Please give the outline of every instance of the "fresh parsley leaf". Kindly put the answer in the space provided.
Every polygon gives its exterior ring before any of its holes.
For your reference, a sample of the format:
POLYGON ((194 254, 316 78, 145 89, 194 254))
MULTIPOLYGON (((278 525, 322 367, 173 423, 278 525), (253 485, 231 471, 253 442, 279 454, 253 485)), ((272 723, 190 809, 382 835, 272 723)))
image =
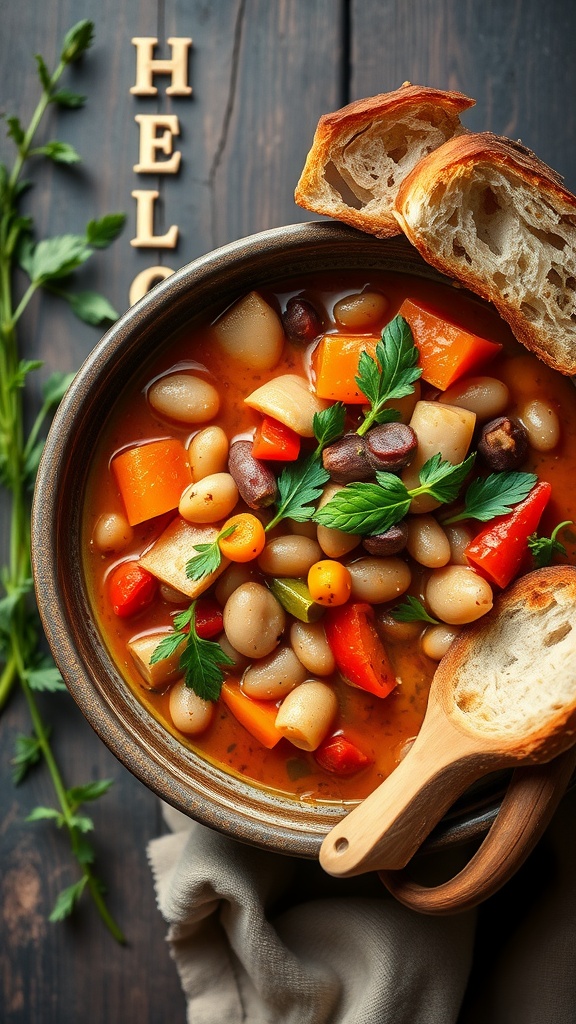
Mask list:
POLYGON ((51 77, 44 60, 40 54, 36 54, 35 58, 37 66, 39 80, 44 90, 47 92, 51 89, 51 77))
POLYGON ((20 119, 16 116, 12 115, 5 118, 8 126, 8 136, 12 138, 19 150, 25 140, 25 134, 21 124, 20 119))
POLYGON ((65 691, 66 687, 59 671, 52 662, 47 659, 37 666, 25 673, 25 677, 31 689, 37 692, 52 692, 65 691))
POLYGON ((380 483, 362 482, 351 483, 336 493, 330 501, 322 508, 317 510, 313 517, 320 524, 355 534, 363 535, 383 532, 401 520, 408 512, 411 501, 410 493, 399 477, 392 474, 379 473, 380 483))
POLYGON ((80 865, 89 865, 93 863, 95 859, 95 852, 93 846, 83 833, 75 832, 73 838, 73 846, 75 857, 80 865))
POLYGON ((106 215, 98 220, 91 220, 86 227, 86 243, 96 249, 102 249, 108 247, 119 235, 123 229, 126 221, 126 215, 119 213, 115 213, 106 215))
POLYGON ((39 763, 42 757, 42 750, 39 740, 34 736, 26 736, 21 734, 16 736, 15 747, 15 753, 12 759, 13 771, 12 776, 14 784, 17 785, 21 783, 30 769, 35 765, 39 763))
POLYGON ((23 360, 25 359, 19 361, 17 371, 12 378, 12 379, 7 382, 10 389, 12 390, 24 387, 28 374, 33 371, 42 367, 43 362, 39 360, 23 360))
POLYGON ((82 54, 92 45, 94 34, 94 26, 93 22, 86 19, 83 19, 71 28, 66 34, 63 41, 63 46, 60 58, 63 64, 68 64, 79 59, 82 54))
POLYGON ((52 94, 50 101, 51 102, 66 108, 77 109, 84 105, 87 97, 83 95, 74 92, 66 88, 63 88, 52 94))
POLYGON ((221 563, 222 555, 219 545, 219 541, 230 536, 237 527, 233 525, 220 531, 212 542, 195 545, 193 549, 200 553, 192 557, 186 564, 185 571, 188 578, 197 581, 205 578, 210 575, 218 569, 221 563))
POLYGON ((67 143, 56 140, 52 140, 45 144, 30 151, 30 155, 44 155, 55 162, 70 165, 80 162, 81 158, 73 146, 67 143))
POLYGON ((85 875, 77 882, 61 891, 57 899, 53 909, 49 916, 49 922, 54 923, 64 920, 71 915, 87 884, 89 876, 85 875))
POLYGON ((550 537, 538 537, 537 533, 533 533, 528 539, 528 546, 533 558, 534 564, 536 568, 540 568, 551 565, 556 555, 565 556, 566 552, 565 546, 557 540, 558 533, 567 526, 573 525, 571 521, 563 521, 556 526, 552 532, 550 537))
POLYGON ((524 500, 537 482, 537 476, 532 473, 503 471, 493 473, 484 478, 478 478, 471 483, 466 492, 463 510, 445 519, 444 523, 448 524, 471 518, 484 522, 501 515, 509 514, 513 506, 524 500))
POLYGON ((287 465, 283 470, 278 480, 278 498, 276 504, 277 510, 275 516, 266 526, 267 531, 271 529, 284 518, 290 518, 298 522, 303 522, 312 518, 314 513, 314 504, 320 496, 324 485, 329 479, 329 474, 324 468, 316 452, 303 461, 287 465))
POLYGON ((77 317, 84 322, 96 326, 115 321, 119 315, 109 301, 102 295, 93 291, 83 291, 74 293, 66 292, 58 292, 66 300, 77 317))
POLYGON ((315 437, 318 443, 316 454, 320 454, 325 447, 341 437, 344 432, 344 428, 346 412, 345 406, 340 402, 336 402, 326 409, 314 414, 313 421, 313 429, 315 437))
POLYGON ((93 251, 87 246, 84 236, 68 234, 42 240, 35 245, 29 246, 20 252, 20 264, 28 274, 33 283, 40 285, 46 281, 59 279, 67 276, 86 261, 93 251))
POLYGON ((403 622, 423 621, 433 624, 438 624, 438 620, 429 615, 421 601, 412 595, 408 595, 400 604, 391 609, 390 614, 396 621, 403 622))
POLYGON ((67 790, 67 796, 70 804, 74 809, 86 802, 90 802, 98 799, 107 793, 113 784, 113 780, 109 779, 102 779, 89 782, 80 786, 73 787, 67 790))
POLYGON ((419 356, 409 325, 403 317, 397 315, 383 330, 381 339, 376 346, 376 360, 366 352, 362 352, 359 362, 359 375, 354 379, 372 407, 357 432, 362 436, 373 424, 391 420, 390 411, 384 408, 387 402, 405 397, 413 393, 415 381, 421 376, 421 368, 417 365, 419 356))
POLYGON ((34 822, 42 820, 54 820, 59 827, 61 827, 65 820, 63 814, 55 808, 43 806, 37 806, 27 815, 25 820, 28 822, 34 822))
POLYGON ((180 667, 184 673, 185 684, 193 690, 202 700, 218 700, 224 676, 223 667, 233 665, 232 659, 225 653, 217 642, 200 638, 195 629, 195 612, 196 602, 194 601, 187 610, 174 617, 176 633, 165 637, 155 649, 150 660, 151 665, 169 656, 185 641, 185 647, 180 660, 180 667), (171 639, 171 644, 167 643, 171 639))
MULTIPOLYGON (((475 455, 471 454, 462 462, 455 465, 443 459, 440 454, 435 454, 424 464, 419 473, 419 478, 422 492, 442 503, 450 503, 456 498, 463 482, 473 466, 475 459, 475 455)), ((416 489, 410 492, 414 498, 421 489, 416 489)))

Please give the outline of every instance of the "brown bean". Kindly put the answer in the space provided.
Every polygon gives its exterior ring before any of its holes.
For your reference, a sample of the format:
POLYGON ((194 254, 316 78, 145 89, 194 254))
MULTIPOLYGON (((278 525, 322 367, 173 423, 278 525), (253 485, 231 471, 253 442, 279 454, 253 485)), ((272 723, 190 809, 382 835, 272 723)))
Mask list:
POLYGON ((277 492, 276 479, 270 469, 252 455, 252 442, 244 440, 233 442, 230 448, 228 463, 228 469, 235 482, 241 497, 250 508, 255 509, 266 507, 270 505, 276 500, 277 492))
POLYGON ((368 462, 375 470, 386 471, 397 471, 408 465, 416 450, 418 441, 415 432, 409 425, 397 422, 381 423, 368 431, 365 437, 365 452, 368 462))
POLYGON ((350 433, 324 448, 322 455, 323 465, 333 481, 345 484, 350 482, 367 480, 374 476, 374 470, 367 460, 364 440, 356 433, 350 433))
POLYGON ((483 463, 490 469, 496 471, 508 471, 517 469, 526 459, 529 447, 528 434, 525 428, 521 423, 506 416, 500 416, 484 425, 477 447, 478 453, 483 463))
POLYGON ((288 300, 285 311, 282 315, 282 321, 285 333, 290 341, 295 344, 306 345, 313 341, 322 331, 322 321, 313 304, 304 298, 293 297, 288 300))
POLYGON ((391 556, 399 553, 406 547, 408 536, 408 525, 405 519, 382 533, 364 537, 362 541, 362 545, 369 554, 382 557, 391 556))

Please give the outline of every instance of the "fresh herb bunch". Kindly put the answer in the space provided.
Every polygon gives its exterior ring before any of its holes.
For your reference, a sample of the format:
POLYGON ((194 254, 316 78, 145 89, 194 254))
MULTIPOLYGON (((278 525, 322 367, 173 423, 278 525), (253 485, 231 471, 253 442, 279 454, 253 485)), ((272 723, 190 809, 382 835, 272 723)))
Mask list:
POLYGON ((94 851, 86 836, 93 828, 92 819, 81 811, 82 806, 102 796, 112 784, 108 779, 66 789, 50 743, 50 730, 41 716, 36 694, 65 688, 57 668, 49 657, 40 653, 41 626, 33 595, 30 553, 30 496, 43 446, 42 431, 47 419, 57 406, 73 376, 55 372, 42 387, 43 402, 27 437, 24 428, 23 397, 28 375, 42 366, 41 361, 20 359, 19 348, 20 320, 33 295, 41 288, 61 296, 81 319, 96 326, 117 319, 117 314, 105 297, 93 291, 70 291, 71 274, 91 257, 95 249, 106 248, 117 236, 124 225, 124 215, 114 214, 89 223, 83 235, 67 234, 35 242, 32 218, 20 213, 20 199, 31 183, 22 179, 22 172, 30 157, 43 156, 55 162, 70 165, 81 159, 71 144, 55 140, 36 145, 36 134, 44 114, 51 105, 73 109, 82 107, 85 97, 57 85, 65 70, 92 45, 93 23, 84 19, 65 35, 58 64, 52 74, 40 54, 35 58, 42 93, 27 129, 15 115, 6 116, 7 134, 17 150, 11 169, 0 163, 0 483, 10 500, 10 537, 9 560, 0 573, 3 595, 0 599, 0 710, 4 708, 15 685, 19 685, 29 711, 32 732, 17 738, 13 778, 19 784, 32 766, 43 760, 49 771, 58 807, 36 807, 29 816, 30 821, 48 819, 68 831, 72 852, 82 872, 79 880, 61 892, 49 919, 55 921, 68 917, 86 888, 90 893, 106 926, 120 943, 125 938, 105 905, 102 884, 93 871, 94 851), (23 271, 29 282, 23 290, 15 282, 17 271, 23 271))
POLYGON ((357 432, 362 437, 374 424, 393 421, 399 418, 398 412, 392 408, 385 408, 388 402, 406 397, 414 392, 414 383, 420 378, 422 371, 418 365, 419 353, 414 343, 412 332, 406 320, 398 314, 383 330, 381 340, 376 344, 375 359, 365 351, 361 353, 358 370, 360 374, 355 379, 361 391, 367 398, 370 408, 357 432))

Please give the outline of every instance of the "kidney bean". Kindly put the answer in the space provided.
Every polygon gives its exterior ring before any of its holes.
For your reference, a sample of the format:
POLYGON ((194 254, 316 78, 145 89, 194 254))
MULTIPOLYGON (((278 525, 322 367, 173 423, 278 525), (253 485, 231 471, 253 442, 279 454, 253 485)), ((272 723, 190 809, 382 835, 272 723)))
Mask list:
POLYGON ((302 298, 292 297, 287 302, 286 309, 282 315, 282 322, 286 334, 290 342, 304 345, 308 344, 316 338, 322 331, 322 322, 320 316, 311 302, 302 298))
POLYGON ((350 433, 326 447, 322 453, 323 467, 330 473, 331 479, 338 483, 345 483, 367 480, 374 476, 374 470, 367 460, 364 439, 355 433, 350 433))
POLYGON ((523 425, 517 421, 505 416, 500 416, 484 425, 477 447, 478 453, 484 464, 490 469, 496 471, 508 471, 517 469, 527 457, 529 445, 528 434, 523 425))
POLYGON ((368 462, 375 470, 388 471, 400 470, 409 464, 417 448, 417 435, 409 425, 397 422, 382 423, 369 430, 365 436, 365 452, 368 462))
POLYGON ((252 442, 241 440, 233 443, 230 448, 228 464, 229 471, 235 482, 241 497, 250 508, 255 509, 267 507, 276 500, 277 492, 276 479, 270 469, 252 456, 252 442))
POLYGON ((362 545, 369 554, 377 556, 389 556, 397 554, 403 550, 406 546, 408 537, 408 523, 404 520, 382 533, 364 537, 362 541, 362 545))

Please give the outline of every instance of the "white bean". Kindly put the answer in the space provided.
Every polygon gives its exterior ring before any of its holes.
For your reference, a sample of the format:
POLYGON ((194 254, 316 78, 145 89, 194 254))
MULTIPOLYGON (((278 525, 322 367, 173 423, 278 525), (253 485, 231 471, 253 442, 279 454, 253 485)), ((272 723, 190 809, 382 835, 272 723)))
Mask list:
POLYGON ((249 663, 247 657, 236 650, 230 643, 225 633, 222 633, 218 636, 217 641, 222 650, 232 661, 232 665, 227 665, 221 666, 226 673, 242 673, 249 663))
POLYGON ((214 386, 202 378, 185 373, 175 373, 159 378, 148 390, 148 399, 155 412, 167 418, 188 424, 201 423, 211 419, 218 413, 220 405, 219 394, 214 386))
POLYGON ((474 531, 465 523, 447 524, 444 528, 450 547, 450 562, 459 565, 468 565, 465 550, 474 537, 474 531))
POLYGON ((250 582, 242 585, 235 590, 227 601, 223 611, 224 629, 227 637, 232 646, 242 654, 252 658, 264 658, 273 651, 278 644, 284 631, 286 622, 284 610, 270 591, 261 584, 250 582))
POLYGON ((196 523, 213 523, 228 517, 238 502, 239 496, 238 489, 232 476, 228 473, 218 473, 205 477, 185 488, 180 499, 179 508, 180 515, 189 522, 196 523))
POLYGON ((439 661, 444 657, 455 638, 459 635, 460 631, 458 627, 441 624, 428 626, 422 635, 421 642, 422 649, 424 654, 434 660, 439 661))
POLYGON ((310 623, 294 621, 290 630, 290 640, 293 650, 304 667, 314 675, 325 676, 331 675, 336 669, 335 659, 327 640, 322 622, 310 623))
POLYGON ((369 330, 378 325, 384 324, 389 302, 385 295, 379 292, 366 291, 358 293, 354 293, 344 297, 337 301, 333 310, 333 316, 338 325, 356 330, 369 330))
POLYGON ((202 699, 189 687, 182 680, 176 683, 171 689, 169 699, 169 711, 174 725, 180 732, 190 735, 197 735, 205 731, 213 719, 215 706, 213 702, 202 699))
POLYGON ((490 585, 469 567, 457 565, 448 565, 432 573, 426 586, 426 601, 432 616, 452 625, 457 625, 472 622, 484 615, 492 608, 493 596, 490 585))
POLYGON ((368 556, 359 559, 347 565, 352 582, 351 599, 377 604, 389 601, 398 597, 406 591, 410 585, 411 575, 409 567, 402 559, 394 557, 372 557, 368 556))
POLYGON ((449 387, 439 398, 439 402, 467 409, 475 414, 479 421, 486 422, 502 414, 505 410, 509 401, 509 390, 505 383, 499 379, 485 376, 465 378, 449 387))
POLYGON ((214 593, 217 600, 222 607, 225 605, 228 599, 235 590, 243 584, 254 581, 256 575, 256 571, 253 563, 231 563, 218 580, 216 584, 214 593))
POLYGON ((227 466, 229 443, 228 438, 224 430, 215 424, 202 429, 192 438, 188 447, 188 452, 193 481, 197 481, 207 476, 226 471, 227 466))
MULTIPOLYGON (((465 459, 472 440, 476 418, 473 412, 436 402, 418 401, 415 407, 410 423, 418 438, 418 446, 412 462, 401 474, 403 482, 408 489, 419 486, 419 472, 426 461, 434 455, 440 453, 442 459, 456 465, 465 459)), ((427 496, 420 496, 412 501, 410 509, 412 513, 430 512, 441 503, 427 496)))
POLYGON ((381 612, 377 616, 378 631, 384 638, 392 644, 398 644, 413 643, 419 636, 422 630, 422 623, 419 621, 402 622, 397 620, 387 611, 381 612))
POLYGON ((316 749, 328 733, 337 712, 337 700, 334 690, 324 682, 312 679, 304 682, 289 693, 280 706, 275 724, 283 736, 300 749, 311 751, 316 749))
POLYGON ((408 530, 407 551, 421 565, 431 568, 436 568, 446 565, 450 560, 450 545, 446 534, 436 519, 430 514, 411 516, 407 519, 408 530))
POLYGON ((311 566, 322 558, 322 550, 317 542, 304 536, 290 535, 285 535, 271 539, 265 546, 258 560, 258 564, 261 570, 268 575, 283 577, 306 577, 311 566))
POLYGON ((226 311, 214 326, 214 333, 220 345, 228 354, 250 368, 256 370, 270 370, 275 366, 280 358, 285 338, 281 321, 278 315, 266 301, 256 292, 251 292, 226 311))
POLYGON ((530 446, 537 451, 546 452, 554 449, 559 443, 561 431, 559 418, 555 410, 545 401, 538 399, 534 399, 528 403, 521 409, 519 417, 527 432, 530 446))
POLYGON ((93 541, 98 550, 104 553, 118 553, 124 550, 131 542, 133 538, 133 531, 125 516, 120 513, 105 513, 100 516, 95 525, 93 535, 93 541))
POLYGON ((307 674, 304 666, 299 660, 290 646, 280 646, 267 657, 254 662, 246 671, 241 682, 241 688, 251 698, 276 701, 284 697, 292 690, 303 682, 307 674))

